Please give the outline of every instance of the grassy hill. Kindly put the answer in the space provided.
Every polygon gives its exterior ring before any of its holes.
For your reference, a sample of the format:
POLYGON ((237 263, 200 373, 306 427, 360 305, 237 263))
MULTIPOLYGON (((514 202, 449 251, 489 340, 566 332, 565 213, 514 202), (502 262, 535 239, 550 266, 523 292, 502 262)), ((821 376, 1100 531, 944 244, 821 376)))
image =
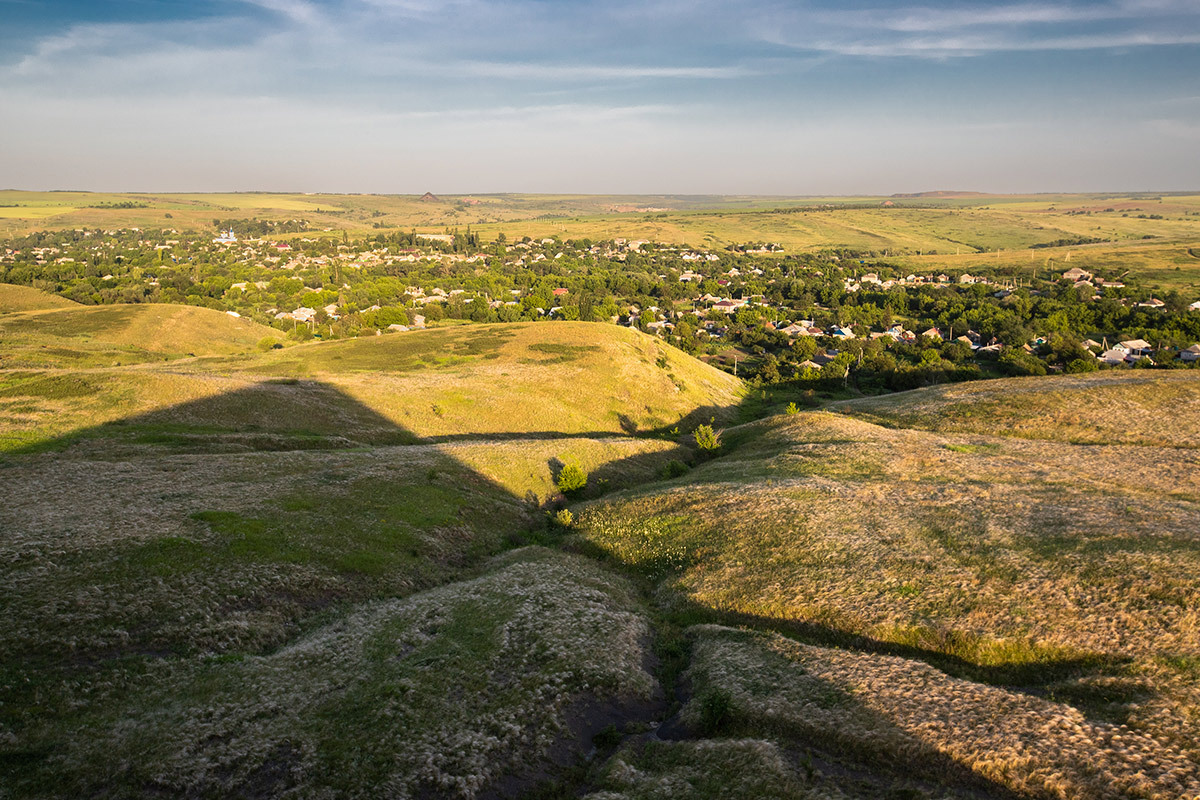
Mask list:
MULTIPOLYGON (((635 332, 601 324, 462 327, 119 367, 20 369, 0 373, 5 490, 0 516, 5 621, 0 627, 0 773, 26 797, 187 790, 207 794, 332 790, 357 792, 380 781, 468 798, 507 772, 536 769, 522 780, 540 781, 573 764, 581 742, 612 721, 660 715, 663 695, 651 675, 649 623, 623 580, 579 559, 535 549, 489 561, 514 546, 548 540, 545 511, 556 506, 555 476, 564 464, 579 464, 591 475, 583 497, 654 480, 669 460, 691 457, 671 427, 732 414, 741 396, 741 382, 635 332), (235 737, 196 761, 195 742, 211 702, 229 711, 218 724, 235 737), (130 739, 127 720, 139 713, 148 725, 130 739), (368 750, 377 753, 366 770, 348 766, 368 750), (68 733, 82 726, 106 731, 89 740, 68 733), (161 716, 165 696, 180 715, 173 722, 161 716), (264 708, 291 710, 266 724, 264 708), (309 719, 310 739, 294 726, 309 719), (266 698, 268 684, 286 694, 266 698)), ((66 311, 28 317, 27 336, 38 337, 66 311)), ((121 318, 100 332, 111 342, 140 321, 121 318)))
POLYGON ((1037 379, 1017 378, 937 387, 874 398, 833 403, 832 409, 890 427, 908 427, 941 432, 978 433, 1084 444, 1139 444, 1158 447, 1200 447, 1200 378, 1191 372, 1155 373, 1133 371, 1097 373, 1083 376, 1055 376, 1037 379))
MULTIPOLYGON (((130 368, 66 373, 28 369, 0 375, 0 403, 7 403, 11 421, 0 432, 9 449, 62 440, 69 434, 134 437, 144 433, 186 435, 242 434, 329 437, 365 444, 437 439, 465 443, 502 436, 530 439, 663 432, 682 424, 686 433, 700 421, 727 416, 740 399, 741 382, 648 336, 610 325, 583 323, 527 324, 456 327, 299 346, 270 352, 130 368)), ((45 325, 59 326, 59 312, 21 319, 29 342, 46 336, 45 325)), ((209 352, 237 344, 237 338, 208 341, 209 352)), ((222 316, 193 315, 190 308, 183 319, 223 322, 222 316)), ((115 341, 127 328, 105 331, 105 341, 115 341)), ((184 345, 187 327, 168 334, 184 345)), ((130 307, 113 307, 124 320, 130 307)), ((197 340, 185 343, 200 351, 197 340)))
POLYGON ((632 569, 652 583, 676 626, 719 623, 756 629, 755 636, 713 627, 686 628, 694 652, 689 680, 693 698, 683 712, 698 726, 716 713, 726 736, 765 736, 780 753, 806 748, 838 753, 885 776, 899 767, 966 787, 979 778, 1020 796, 1165 797, 1190 795, 1199 786, 1200 642, 1194 610, 1200 602, 1200 475, 1191 451, 1160 435, 1157 417, 1138 410, 1161 395, 1165 412, 1195 387, 1169 375, 1120 386, 1131 390, 1127 445, 1076 444, 1075 431, 1051 440, 1010 436, 1012 429, 1057 409, 1089 432, 1122 408, 1116 388, 1095 377, 977 383, 964 395, 951 395, 963 388, 919 390, 891 400, 842 403, 838 410, 781 416, 726 431, 724 455, 667 484, 622 492, 577 508, 578 546, 632 569), (960 424, 948 397, 972 409, 971 401, 1012 395, 999 413, 986 406, 960 424), (948 405, 950 422, 934 432, 904 427, 910 419, 932 427, 948 405), (970 773, 954 778, 946 757, 970 773), (886 419, 888 428, 849 415, 886 419))
POLYGON ((0 313, 1 368, 50 367, 89 367, 112 366, 196 356, 230 355, 249 352, 263 339, 280 340, 284 335, 277 330, 214 310, 191 306, 156 304, 85 306, 64 301, 59 307, 49 304, 43 309, 0 313))
POLYGON ((23 311, 29 311, 62 308, 78 307, 77 303, 62 297, 27 286, 0 283, 0 314, 23 311))
MULTIPOLYGON (((771 417, 725 429, 720 450, 704 458, 688 436, 698 424, 732 425, 752 405, 739 381, 635 331, 585 322, 443 328, 261 351, 251 347, 113 367, 29 367, 0 373, 3 494, 0 527, 0 782, 18 796, 368 796, 658 798, 1175 798, 1200 794, 1200 478, 1191 428, 1161 418, 1188 415, 1198 387, 1184 374, 1153 372, 982 382, 839 403, 832 409, 771 417), (554 479, 565 464, 580 464, 590 477, 565 516, 554 479)), ((51 325, 73 310, 3 315, 51 325)), ((114 340, 134 322, 101 328, 114 340)))

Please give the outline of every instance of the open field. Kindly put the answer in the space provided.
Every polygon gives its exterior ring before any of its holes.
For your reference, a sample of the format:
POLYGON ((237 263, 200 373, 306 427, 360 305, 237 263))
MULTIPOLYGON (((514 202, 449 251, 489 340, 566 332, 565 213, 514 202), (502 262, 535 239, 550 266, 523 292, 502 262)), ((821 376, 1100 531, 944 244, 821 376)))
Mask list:
POLYGON ((787 254, 846 248, 878 254, 916 272, 989 270, 1021 279, 1072 266, 1134 275, 1151 288, 1188 290, 1200 287, 1200 195, 1179 194, 1007 195, 956 194, 904 197, 845 197, 841 198, 689 196, 503 195, 443 196, 428 202, 415 196, 241 193, 223 194, 175 194, 0 191, 0 235, 18 236, 40 230, 141 228, 214 231, 215 219, 304 220, 306 233, 279 234, 275 237, 364 235, 414 230, 431 234, 470 227, 488 242, 503 232, 511 242, 522 237, 605 240, 616 238, 637 239, 713 249, 754 241, 779 243, 787 254))

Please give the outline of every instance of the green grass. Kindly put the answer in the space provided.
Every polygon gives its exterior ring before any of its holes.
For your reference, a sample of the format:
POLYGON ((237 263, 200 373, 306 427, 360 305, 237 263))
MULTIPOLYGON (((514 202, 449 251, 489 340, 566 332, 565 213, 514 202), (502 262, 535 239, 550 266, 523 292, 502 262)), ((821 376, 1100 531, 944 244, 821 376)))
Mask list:
POLYGON ((73 303, 68 307, 0 314, 0 336, 4 336, 5 346, 0 362, 5 367, 56 367, 83 368, 155 362, 191 356, 228 356, 253 353, 258 342, 264 338, 282 339, 283 334, 271 328, 209 309, 165 304, 82 306, 73 303))
POLYGON ((509 554, 478 576, 405 599, 370 603, 270 654, 237 658, 196 657, 171 661, 123 694, 123 703, 81 715, 78 722, 93 732, 88 736, 31 740, 7 782, 28 797, 55 797, 81 793, 140 794, 149 791, 214 796, 293 791, 370 795, 386 784, 398 792, 468 798, 506 772, 539 767, 551 775, 557 767, 548 752, 557 740, 575 748, 567 726, 577 701, 616 705, 649 697, 653 681, 643 668, 645 623, 635 612, 628 587, 579 559, 529 548, 509 554))

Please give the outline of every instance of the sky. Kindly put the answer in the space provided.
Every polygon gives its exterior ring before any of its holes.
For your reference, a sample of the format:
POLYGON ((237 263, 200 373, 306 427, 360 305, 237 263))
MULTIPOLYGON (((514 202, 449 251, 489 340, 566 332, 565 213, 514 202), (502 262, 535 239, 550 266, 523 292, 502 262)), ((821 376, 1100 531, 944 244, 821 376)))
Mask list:
POLYGON ((1120 0, 1024 2, 829 0, 606 0, 0 0, 0 188, 124 191, 307 191, 445 194, 499 192, 847 195, 943 190, 1002 192, 1200 190, 1200 0, 1120 0))

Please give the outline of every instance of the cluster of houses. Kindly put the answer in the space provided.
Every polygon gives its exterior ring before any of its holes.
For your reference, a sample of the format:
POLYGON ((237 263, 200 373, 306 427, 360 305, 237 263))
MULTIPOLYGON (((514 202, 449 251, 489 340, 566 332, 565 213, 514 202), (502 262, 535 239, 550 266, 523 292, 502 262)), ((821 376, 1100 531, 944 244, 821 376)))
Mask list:
MULTIPOLYGON (((1110 366, 1126 365, 1141 362, 1153 365, 1152 355, 1162 351, 1142 339, 1121 341, 1109 348, 1106 343, 1099 343, 1089 339, 1083 344, 1091 350, 1099 351, 1096 355, 1097 360, 1110 366)), ((1178 358, 1184 362, 1189 363, 1200 361, 1200 342, 1178 351, 1178 358)))
MULTIPOLYGON (((882 279, 875 273, 867 273, 859 277, 849 277, 844 279, 843 284, 846 292, 857 292, 868 286, 880 290, 886 290, 896 286, 917 286, 927 284, 943 286, 953 285, 950 276, 944 274, 924 276, 911 274, 901 278, 891 279, 882 279)), ((991 285, 995 282, 985 276, 975 276, 965 273, 959 276, 957 283, 961 285, 972 285, 976 284, 991 285)))

